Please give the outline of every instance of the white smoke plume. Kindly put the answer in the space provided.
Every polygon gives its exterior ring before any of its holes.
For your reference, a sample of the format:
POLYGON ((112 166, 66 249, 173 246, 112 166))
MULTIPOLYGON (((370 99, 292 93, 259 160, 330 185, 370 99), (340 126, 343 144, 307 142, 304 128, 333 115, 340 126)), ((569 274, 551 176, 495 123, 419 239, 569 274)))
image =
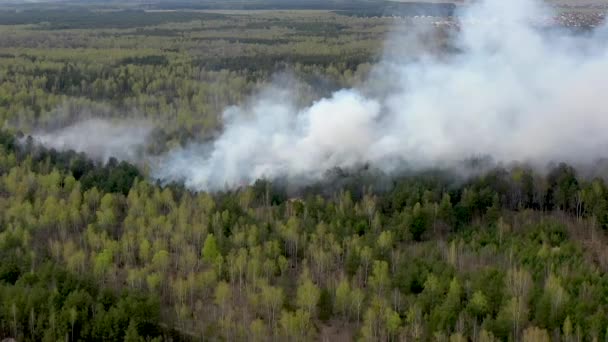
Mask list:
POLYGON ((35 141, 47 147, 59 150, 72 150, 85 153, 93 158, 106 162, 109 158, 114 157, 120 160, 136 161, 142 158, 147 139, 152 131, 152 126, 144 122, 136 121, 116 122, 100 119, 87 119, 59 129, 35 132, 31 135, 35 141))
MULTIPOLYGON (((373 75, 385 75, 387 92, 374 97, 364 90, 344 89, 305 108, 297 108, 289 90, 271 87, 257 95, 246 105, 226 109, 224 113, 224 131, 213 143, 205 145, 192 145, 168 154, 154 175, 166 180, 184 180, 187 186, 197 189, 210 190, 250 183, 258 178, 285 177, 307 181, 317 179, 328 169, 335 167, 352 167, 368 162, 386 172, 412 167, 446 165, 473 155, 491 155, 495 160, 544 163, 552 160, 582 162, 605 156, 608 145, 608 108, 606 98, 608 82, 608 49, 605 43, 605 27, 586 34, 573 35, 537 27, 538 18, 549 16, 548 9, 530 0, 484 0, 463 12, 460 31, 452 38, 458 52, 438 58, 428 54, 407 63, 386 59, 373 75)), ((412 37, 402 37, 402 44, 412 44, 412 37)))

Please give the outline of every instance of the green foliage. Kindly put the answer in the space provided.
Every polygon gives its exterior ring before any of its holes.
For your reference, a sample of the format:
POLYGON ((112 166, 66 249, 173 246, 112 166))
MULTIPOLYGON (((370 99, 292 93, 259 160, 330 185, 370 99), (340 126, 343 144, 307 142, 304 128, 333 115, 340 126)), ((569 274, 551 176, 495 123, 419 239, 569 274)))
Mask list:
POLYGON ((317 305, 318 318, 322 321, 328 321, 332 317, 333 313, 333 304, 331 295, 328 290, 324 288, 321 291, 317 305))
POLYGON ((490 309, 488 301, 485 295, 481 291, 477 291, 473 293, 473 294, 468 304, 467 309, 473 317, 475 317, 478 319, 482 319, 489 313, 490 309))
POLYGON ((8 284, 0 284, 0 300, 2 313, 11 313, 10 318, 0 314, 0 318, 10 320, 10 334, 22 340, 37 340, 67 336, 74 340, 86 339, 116 341, 121 341, 133 332, 134 327, 139 327, 134 333, 149 337, 161 336, 159 321, 160 307, 158 301, 132 293, 126 292, 118 296, 99 290, 90 280, 72 274, 48 263, 39 267, 36 273, 23 274, 14 285, 8 284))
POLYGON ((145 340, 139 335, 139 334, 137 330, 137 326, 135 322, 131 320, 127 329, 125 333, 124 342, 140 342, 145 340))
POLYGON ((156 25, 168 22, 185 22, 200 19, 215 19, 223 17, 218 14, 179 12, 161 13, 136 10, 110 11, 93 11, 86 9, 72 9, 53 10, 47 9, 42 10, 6 11, 0 11, 0 22, 6 25, 41 24, 41 28, 48 29, 80 29, 103 28, 126 28, 142 26, 156 25))
POLYGON ((209 234, 206 238, 204 244, 203 243, 202 254, 203 260, 209 263, 215 263, 217 259, 220 255, 217 244, 216 240, 213 234, 209 234))
POLYGON ((0 337, 26 341, 89 340, 117 341, 180 340, 203 336, 211 340, 317 340, 327 331, 342 329, 352 339, 391 341, 402 340, 498 341, 543 340, 561 333, 566 340, 598 340, 606 336, 608 303, 605 299, 608 265, 605 248, 608 213, 608 192, 603 179, 585 179, 567 164, 556 164, 543 175, 524 165, 491 168, 467 179, 447 171, 426 170, 404 174, 389 181, 373 171, 330 170, 326 180, 299 190, 299 198, 289 198, 294 191, 280 182, 259 179, 252 185, 216 193, 189 192, 183 185, 162 186, 150 181, 145 168, 111 159, 103 163, 73 151, 57 151, 39 146, 26 134, 38 128, 55 128, 88 117, 145 119, 156 126, 143 153, 152 155, 212 136, 222 127, 220 111, 227 106, 244 102, 248 95, 266 85, 274 71, 287 70, 310 85, 297 85, 302 106, 337 88, 356 85, 368 71, 392 19, 348 17, 327 12, 293 12, 222 15, 190 11, 162 12, 127 11, 121 8, 117 11, 61 10, 46 9, 0 12, 0 125, 24 130, 25 137, 0 129, 0 337))
POLYGON ((317 286, 313 283, 308 274, 308 272, 304 272, 300 280, 300 284, 297 289, 296 302, 297 306, 306 311, 311 317, 314 313, 321 294, 321 292, 317 286))
POLYGON ((409 229, 412 236, 414 240, 419 241, 422 239, 424 233, 427 231, 429 223, 428 213, 421 207, 420 203, 416 203, 413 208, 412 211, 409 223, 409 229))

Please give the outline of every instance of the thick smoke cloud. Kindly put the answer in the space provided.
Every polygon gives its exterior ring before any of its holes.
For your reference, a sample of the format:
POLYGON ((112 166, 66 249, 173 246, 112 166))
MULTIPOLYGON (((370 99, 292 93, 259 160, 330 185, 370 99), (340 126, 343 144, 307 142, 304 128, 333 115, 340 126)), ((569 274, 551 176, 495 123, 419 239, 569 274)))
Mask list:
POLYGON ((147 139, 152 131, 152 126, 144 122, 137 121, 121 122, 115 122, 99 119, 90 119, 80 121, 66 127, 58 129, 41 131, 33 134, 34 140, 48 147, 60 150, 73 150, 79 152, 84 152, 88 155, 98 160, 107 161, 111 156, 121 160, 137 161, 142 158, 147 139))
MULTIPOLYGON (((255 96, 244 106, 228 108, 223 114, 225 126, 222 135, 211 144, 192 146, 172 152, 164 158, 155 175, 164 180, 184 180, 191 188, 212 190, 249 183, 260 177, 284 177, 306 181, 317 179, 328 169, 335 167, 353 167, 368 162, 386 172, 412 167, 447 165, 473 155, 491 155, 495 160, 543 163, 553 160, 583 162, 604 156, 608 142, 608 108, 605 94, 608 72, 608 49, 605 44, 606 28, 577 36, 537 27, 538 18, 548 16, 548 10, 530 0, 485 0, 463 12, 460 31, 452 38, 456 53, 440 57, 427 54, 405 64, 388 57, 373 74, 384 78, 383 94, 367 89, 345 89, 318 101, 307 108, 297 108, 289 90, 272 87, 255 96)), ((414 44, 416 36, 399 37, 404 45, 414 44)))

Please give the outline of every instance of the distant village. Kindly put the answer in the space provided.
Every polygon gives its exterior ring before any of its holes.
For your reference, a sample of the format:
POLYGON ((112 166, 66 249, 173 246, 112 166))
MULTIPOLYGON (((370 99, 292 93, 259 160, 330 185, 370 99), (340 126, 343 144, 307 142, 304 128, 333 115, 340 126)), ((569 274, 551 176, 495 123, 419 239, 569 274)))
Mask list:
MULTIPOLYGON (((583 12, 565 12, 558 15, 541 18, 538 18, 537 23, 538 27, 564 27, 576 29, 591 29, 599 26, 603 24, 608 13, 608 10, 604 9, 603 10, 583 12)), ((414 16, 409 18, 413 22, 418 22, 422 20, 431 21, 435 26, 450 27, 458 27, 465 22, 469 24, 481 23, 493 19, 483 18, 457 17, 453 16, 445 17, 421 16, 414 16)))
POLYGON ((568 27, 596 27, 600 25, 604 22, 607 13, 606 9, 601 11, 585 12, 572 12, 564 13, 552 18, 552 21, 548 21, 547 24, 551 24, 552 23, 568 27))

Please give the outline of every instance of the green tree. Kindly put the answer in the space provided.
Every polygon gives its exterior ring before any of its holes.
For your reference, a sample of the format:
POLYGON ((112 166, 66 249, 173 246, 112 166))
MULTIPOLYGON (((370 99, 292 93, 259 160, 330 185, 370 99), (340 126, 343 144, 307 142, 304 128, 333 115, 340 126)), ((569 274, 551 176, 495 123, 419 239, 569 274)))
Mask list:
POLYGON ((232 293, 230 287, 227 283, 222 281, 217 284, 215 291, 215 303, 220 309, 222 318, 227 314, 230 303, 232 297, 232 293))
POLYGON ((260 290, 261 296, 261 303, 265 310, 267 318, 270 320, 272 326, 274 327, 275 325, 277 314, 283 304, 284 298, 284 294, 282 289, 278 287, 274 287, 263 283, 260 290))
POLYGON ((336 289, 335 300, 335 305, 339 312, 342 314, 343 318, 347 318, 350 310, 351 296, 351 292, 350 285, 347 279, 343 277, 338 284, 336 289))
POLYGON ((409 230, 412 236, 415 241, 421 241, 423 234, 427 231, 429 222, 428 214, 426 212, 418 202, 413 207, 410 220, 408 226, 409 226, 409 230))
POLYGON ((562 332, 564 336, 564 340, 566 341, 570 341, 573 335, 573 326, 570 317, 568 315, 564 321, 562 328, 562 332))
POLYGON ((294 312, 283 311, 281 315, 280 322, 281 327, 285 335, 289 340, 302 341, 307 340, 307 336, 311 335, 311 327, 312 329, 309 313, 305 310, 300 309, 294 312))
POLYGON ((382 295, 388 288, 390 284, 390 277, 389 273, 388 264, 386 261, 374 261, 372 272, 368 281, 371 287, 376 291, 378 295, 382 295))
POLYGON ((446 193, 444 193, 441 200, 438 210, 437 216, 441 220, 446 224, 451 227, 454 223, 454 214, 452 205, 450 195, 446 193))
POLYGON ((264 323, 261 319, 254 319, 250 324, 249 330, 251 335, 250 334, 251 338, 254 342, 257 342, 266 341, 269 337, 267 329, 264 323))
POLYGON ((134 320, 131 319, 129 323, 128 327, 125 333, 124 342, 141 342, 145 340, 139 335, 137 328, 137 325, 134 320))
POLYGON ((301 277, 300 281, 301 285, 297 288, 296 303, 298 307, 306 311, 309 315, 313 315, 320 296, 321 292, 317 286, 313 283, 308 272, 304 271, 301 277))
POLYGON ((328 321, 332 317, 333 311, 333 304, 331 294, 326 288, 321 290, 317 306, 318 318, 323 321, 328 321))
POLYGON ((205 240, 202 250, 202 257, 204 261, 211 264, 215 263, 220 254, 217 244, 216 240, 213 234, 208 234, 205 240))
POLYGON ((467 306, 467 311, 474 317, 479 320, 484 318, 489 312, 489 306, 488 301, 485 295, 481 291, 477 291, 473 293, 473 294, 467 306))

